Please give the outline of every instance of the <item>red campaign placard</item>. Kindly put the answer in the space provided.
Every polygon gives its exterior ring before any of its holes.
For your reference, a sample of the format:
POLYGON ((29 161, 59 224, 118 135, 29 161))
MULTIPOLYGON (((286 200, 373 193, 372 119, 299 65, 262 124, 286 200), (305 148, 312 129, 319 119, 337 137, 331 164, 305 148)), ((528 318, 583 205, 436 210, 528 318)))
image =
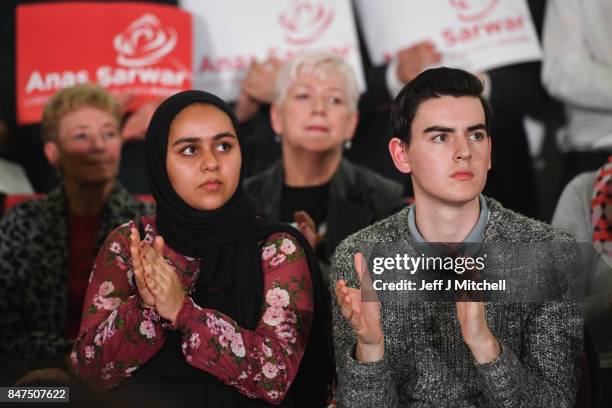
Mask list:
POLYGON ((17 114, 19 124, 39 123, 45 102, 58 90, 78 83, 97 82, 115 94, 126 94, 132 96, 129 107, 133 109, 147 99, 166 97, 179 91, 192 88, 192 19, 190 14, 175 7, 145 3, 101 3, 72 2, 64 3, 21 5, 17 7, 16 31, 17 73, 17 114))

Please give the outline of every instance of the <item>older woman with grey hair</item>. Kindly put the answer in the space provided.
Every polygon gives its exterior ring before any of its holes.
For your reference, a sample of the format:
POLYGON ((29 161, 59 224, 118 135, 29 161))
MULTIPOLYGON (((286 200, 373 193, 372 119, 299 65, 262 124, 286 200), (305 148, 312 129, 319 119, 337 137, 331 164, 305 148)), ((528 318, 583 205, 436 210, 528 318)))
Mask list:
POLYGON ((353 69, 341 57, 325 52, 310 52, 299 55, 284 66, 279 74, 276 85, 276 97, 270 112, 272 125, 282 142, 282 158, 267 170, 247 180, 246 189, 256 202, 260 215, 269 219, 295 223, 313 246, 324 266, 340 241, 352 233, 378 220, 388 216, 402 205, 402 186, 367 169, 343 160, 343 147, 350 145, 358 122, 357 104, 359 92, 353 69))

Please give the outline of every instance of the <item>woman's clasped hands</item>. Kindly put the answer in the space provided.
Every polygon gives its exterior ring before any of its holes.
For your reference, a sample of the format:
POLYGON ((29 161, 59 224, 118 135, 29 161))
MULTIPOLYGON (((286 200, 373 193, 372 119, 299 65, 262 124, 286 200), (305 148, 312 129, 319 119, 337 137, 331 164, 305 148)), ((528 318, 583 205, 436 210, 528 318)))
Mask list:
POLYGON ((174 325, 185 298, 185 292, 174 267, 169 264, 163 256, 164 241, 161 236, 157 236, 152 245, 141 240, 137 229, 132 228, 130 238, 130 250, 134 272, 135 281, 143 306, 155 309, 160 316, 168 320, 174 325))

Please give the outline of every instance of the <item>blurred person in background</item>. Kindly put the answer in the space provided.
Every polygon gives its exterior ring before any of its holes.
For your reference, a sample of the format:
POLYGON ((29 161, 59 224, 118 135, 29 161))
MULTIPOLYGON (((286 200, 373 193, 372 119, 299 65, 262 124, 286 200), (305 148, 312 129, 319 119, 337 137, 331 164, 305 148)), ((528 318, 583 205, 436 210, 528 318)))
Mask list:
POLYGON ((588 331, 585 347, 592 347, 590 365, 590 380, 597 385, 599 377, 605 397, 609 386, 603 384, 606 377, 603 370, 600 374, 599 369, 608 370, 612 367, 612 201, 612 155, 599 169, 579 174, 568 183, 560 197, 552 221, 552 225, 572 235, 580 245, 583 267, 587 277, 586 284, 586 293, 584 309, 586 327, 588 331))
POLYGON ((325 52, 309 52, 298 56, 286 64, 278 75, 275 100, 270 110, 272 126, 282 140, 282 159, 265 171, 247 180, 245 187, 247 191, 256 202, 259 214, 265 218, 287 222, 295 222, 317 252, 319 258, 325 265, 336 246, 348 235, 389 215, 402 206, 402 185, 387 179, 372 171, 343 159, 343 146, 351 142, 358 122, 357 104, 358 94, 357 83, 352 69, 341 57, 325 52))
MULTIPOLYGON (((152 211, 152 206, 138 201, 116 181, 122 142, 119 127, 122 111, 117 101, 101 87, 89 83, 64 89, 52 97, 45 107, 43 117, 44 152, 50 164, 57 169, 62 183, 43 198, 23 202, 9 210, 0 223, 0 324, 3 329, 0 335, 0 355, 4 361, 7 378, 22 374, 31 368, 50 367, 61 367, 79 329, 85 292, 95 256, 107 234, 118 225, 152 211)), ((49 371, 40 370, 25 379, 33 381, 47 378, 49 371)))
MULTIPOLYGON (((22 166, 34 190, 40 193, 47 193, 58 185, 61 180, 45 157, 40 123, 24 125, 17 122, 16 89, 17 78, 16 69, 17 64, 16 45, 16 10, 19 5, 42 3, 58 3, 62 0, 2 0, 0 4, 0 71, 3 79, 0 83, 0 118, 4 119, 9 131, 9 138, 6 150, 0 152, 0 156, 22 166)), ((148 194, 146 183, 139 182, 145 178, 141 160, 142 152, 141 142, 153 111, 160 101, 156 100, 144 104, 133 112, 123 112, 121 131, 124 142, 122 146, 122 160, 120 164, 119 178, 127 189, 133 193, 148 194)), ((141 2, 177 6, 178 0, 143 0, 141 2)), ((126 106, 132 95, 118 95, 121 106, 126 106)), ((118 2, 122 0, 106 0, 99 3, 118 2)), ((78 60, 79 56, 76 52, 73 59, 78 60)))
POLYGON ((563 185, 582 172, 593 171, 604 162, 612 152, 612 48, 610 44, 612 40, 612 3, 607 0, 549 0, 546 11, 543 40, 544 54, 542 77, 543 82, 550 94, 564 103, 567 120, 567 125, 560 141, 560 148, 565 151, 566 161, 566 172, 563 185))
POLYGON ((278 137, 275 133, 270 120, 270 105, 274 100, 277 77, 283 65, 282 61, 275 58, 271 58, 262 62, 253 60, 241 85, 241 91, 239 97, 234 106, 238 118, 244 130, 246 147, 250 153, 245 166, 245 175, 249 177, 262 172, 278 160, 281 155, 281 150, 278 137))

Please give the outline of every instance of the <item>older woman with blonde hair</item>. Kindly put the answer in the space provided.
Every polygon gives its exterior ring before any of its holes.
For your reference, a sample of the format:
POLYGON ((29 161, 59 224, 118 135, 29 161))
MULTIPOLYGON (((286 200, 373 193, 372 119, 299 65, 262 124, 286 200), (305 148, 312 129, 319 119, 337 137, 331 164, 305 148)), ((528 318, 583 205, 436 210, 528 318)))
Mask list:
POLYGON ((309 52, 296 57, 284 66, 279 74, 276 89, 276 98, 271 108, 271 119, 274 130, 279 134, 282 142, 282 159, 262 173, 247 180, 246 189, 256 202, 260 215, 271 219, 295 223, 316 249, 320 262, 327 263, 330 255, 341 240, 350 234, 392 213, 402 205, 402 186, 367 169, 343 159, 343 148, 350 146, 358 121, 357 103, 359 92, 355 75, 351 67, 339 56, 324 52, 309 52))

